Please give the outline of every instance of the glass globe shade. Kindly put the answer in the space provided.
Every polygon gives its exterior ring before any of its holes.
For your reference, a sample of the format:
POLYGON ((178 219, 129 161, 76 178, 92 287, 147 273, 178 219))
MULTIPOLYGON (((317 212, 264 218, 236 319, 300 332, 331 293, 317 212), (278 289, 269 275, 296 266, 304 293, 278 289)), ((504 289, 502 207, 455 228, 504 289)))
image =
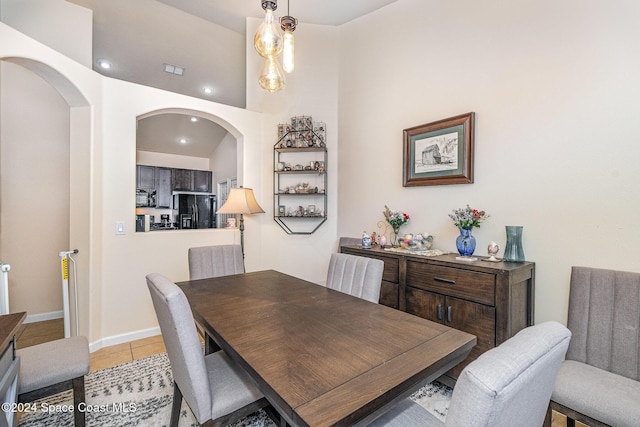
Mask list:
POLYGON ((289 73, 293 72, 294 68, 294 38, 292 33, 290 30, 286 30, 284 36, 283 61, 283 67, 285 72, 289 73))
POLYGON ((276 92, 284 88, 285 84, 285 78, 280 65, 277 60, 277 56, 271 55, 266 58, 262 71, 259 77, 259 83, 262 88, 270 92, 276 92))
POLYGON ((282 51, 283 47, 283 40, 280 32, 274 21, 273 11, 269 9, 265 9, 265 19, 258 28, 254 37, 254 46, 256 50, 262 57, 275 56, 279 55, 282 51))

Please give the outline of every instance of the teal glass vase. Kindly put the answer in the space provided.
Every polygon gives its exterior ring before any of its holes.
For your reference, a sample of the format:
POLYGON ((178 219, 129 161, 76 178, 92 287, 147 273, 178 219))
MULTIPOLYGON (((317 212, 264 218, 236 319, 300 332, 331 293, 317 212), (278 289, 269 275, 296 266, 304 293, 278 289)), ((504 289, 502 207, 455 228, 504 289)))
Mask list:
POLYGON ((503 261, 508 262, 524 262, 525 258, 523 249, 522 244, 522 238, 523 226, 506 226, 506 236, 507 238, 503 261))

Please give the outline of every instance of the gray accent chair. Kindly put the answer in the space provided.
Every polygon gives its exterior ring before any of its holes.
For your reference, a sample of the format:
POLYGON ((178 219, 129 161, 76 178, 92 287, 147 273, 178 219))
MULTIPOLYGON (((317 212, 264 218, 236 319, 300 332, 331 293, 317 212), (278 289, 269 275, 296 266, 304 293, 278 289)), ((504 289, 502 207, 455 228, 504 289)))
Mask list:
POLYGON ((445 421, 441 421, 418 404, 408 399, 402 401, 373 422, 370 426, 395 426, 399 427, 416 426, 427 427, 446 426, 537 427, 542 425, 557 374, 569 345, 571 334, 569 330, 557 322, 545 322, 522 330, 499 346, 484 353, 463 370, 455 386, 445 421))
POLYGON ((83 336, 77 336, 52 341, 16 350, 16 354, 20 359, 20 369, 18 377, 18 402, 23 403, 30 402, 68 390, 73 388, 74 409, 74 422, 76 427, 83 427, 85 423, 85 412, 80 410, 78 405, 85 402, 85 391, 84 376, 89 373, 90 367, 89 347, 87 338, 83 336))
POLYGON ((214 246, 196 247, 188 249, 188 257, 190 280, 194 280, 206 278, 223 276, 244 273, 245 271, 241 247, 240 245, 212 245, 214 246))
POLYGON ((222 351, 204 356, 196 330, 193 315, 185 295, 179 287, 161 274, 155 273, 146 276, 147 281, 169 359, 174 381, 174 394, 170 426, 174 427, 178 425, 181 403, 183 397, 200 425, 210 427, 230 424, 268 405, 267 401, 246 372, 236 364, 222 351))
POLYGON ((571 274, 568 319, 568 328, 572 331, 573 337, 555 385, 545 425, 551 426, 551 409, 567 416, 567 426, 574 426, 576 420, 591 426, 638 427, 640 423, 640 273, 581 267, 573 267, 571 274))
POLYGON ((346 237, 340 237, 339 240, 338 248, 338 252, 340 252, 340 248, 343 246, 350 245, 361 245, 362 243, 362 238, 346 237))
POLYGON ((379 302, 380 291, 384 266, 384 262, 381 260, 340 253, 332 253, 328 271, 326 286, 331 289, 337 290, 360 298, 375 303, 379 302))

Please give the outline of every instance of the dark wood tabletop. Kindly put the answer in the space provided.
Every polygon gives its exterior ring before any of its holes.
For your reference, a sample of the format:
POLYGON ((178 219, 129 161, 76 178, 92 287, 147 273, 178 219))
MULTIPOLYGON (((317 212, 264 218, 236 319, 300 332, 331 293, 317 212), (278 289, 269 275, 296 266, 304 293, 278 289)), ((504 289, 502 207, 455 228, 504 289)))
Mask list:
POLYGON ((293 426, 342 426, 365 425, 423 385, 433 380, 464 359, 476 343, 475 336, 381 305, 369 302, 272 270, 179 283, 190 303, 195 318, 220 348, 250 373, 269 402, 293 426))
POLYGON ((4 351, 4 350, 12 339, 13 339, 19 328, 22 324, 26 317, 26 312, 19 312, 17 313, 12 313, 4 315, 0 315, 0 341, 1 339, 0 351, 4 351))

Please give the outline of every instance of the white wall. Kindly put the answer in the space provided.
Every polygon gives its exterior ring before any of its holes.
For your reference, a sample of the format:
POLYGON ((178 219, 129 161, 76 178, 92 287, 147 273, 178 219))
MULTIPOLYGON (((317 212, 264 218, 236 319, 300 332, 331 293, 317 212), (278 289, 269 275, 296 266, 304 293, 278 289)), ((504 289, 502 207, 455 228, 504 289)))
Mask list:
POLYGON ((93 27, 92 18, 93 14, 91 10, 65 1, 37 0, 1 0, 0 5, 0 18, 5 23, 84 65, 91 68, 92 64, 92 53, 93 27))
POLYGON ((536 323, 551 319, 566 322, 569 274, 572 264, 640 272, 639 228, 634 225, 634 214, 640 210, 640 200, 634 187, 640 182, 638 101, 640 94, 640 58, 635 41, 640 39, 639 2, 627 0, 611 4, 590 0, 500 2, 399 0, 390 6, 340 27, 340 178, 338 234, 357 236, 364 230, 375 230, 385 205, 409 213, 413 219, 401 229, 407 232, 428 231, 435 236, 435 248, 454 251, 457 232, 446 214, 468 203, 493 215, 474 235, 478 238, 477 255, 485 255, 489 240, 495 240, 504 249, 506 225, 524 225, 523 241, 526 258, 536 262, 536 323), (474 184, 402 188, 402 129, 475 110, 477 121, 474 184))
POLYGON ((137 150, 136 164, 143 165, 177 168, 201 170, 209 170, 209 159, 205 158, 152 152, 137 150))
MULTIPOLYGON (((125 82, 106 78, 0 23, 0 58, 30 58, 33 68, 62 92, 70 106, 70 140, 71 212, 82 212, 82 216, 71 222, 70 245, 78 248, 83 280, 81 284, 81 334, 88 334, 93 349, 157 332, 157 324, 144 278, 149 272, 161 272, 176 281, 188 279, 187 252, 188 247, 220 243, 238 243, 238 230, 192 230, 158 233, 134 233, 135 201, 136 121, 139 116, 163 109, 190 109, 223 126, 237 139, 244 172, 238 177, 245 182, 259 182, 264 171, 261 147, 261 114, 125 82), (126 221, 126 235, 115 235, 115 221, 126 221), (81 203, 89 199, 91 208, 87 213, 81 203), (83 96, 90 110, 82 107, 83 96)), ((248 271, 264 268, 258 253, 261 248, 260 235, 245 235, 246 267, 248 271)), ((261 217, 255 216, 246 220, 247 228, 260 230, 261 217)), ((15 100, 3 98, 1 111, 11 109, 15 100)), ((262 204, 264 196, 259 185, 255 190, 257 201, 262 204)), ((39 102, 35 96, 31 102, 39 102)))
POLYGON ((209 159, 210 166, 213 173, 213 182, 212 191, 217 194, 217 184, 219 181, 229 179, 237 176, 237 162, 238 158, 237 153, 237 149, 238 145, 236 140, 231 134, 227 133, 209 159))
MULTIPOLYGON (((305 24, 299 24, 294 34, 296 50, 295 71, 287 76, 286 88, 276 93, 269 93, 259 87, 258 77, 264 61, 249 42, 247 46, 247 109, 263 112, 263 137, 259 148, 262 154, 264 171, 260 181, 247 186, 261 187, 265 198, 261 205, 266 213, 259 216, 264 218, 261 237, 263 264, 271 268, 318 283, 325 282, 330 254, 337 249, 336 229, 338 225, 338 182, 337 177, 338 143, 338 32, 336 27, 305 24), (323 121, 327 124, 328 176, 328 220, 312 235, 288 235, 273 221, 273 197, 268 195, 273 194, 273 148, 277 140, 277 124, 289 121, 291 117, 301 115, 312 116, 315 121, 323 121)), ((261 20, 249 18, 247 22, 247 40, 251 40, 261 20)), ((248 226, 245 235, 255 233, 255 229, 248 226)))
POLYGON ((0 197, 0 259, 11 264, 9 287, 10 311, 15 312, 26 311, 30 321, 36 315, 40 315, 40 320, 60 316, 62 309, 61 276, 59 252, 69 250, 69 192, 70 178, 69 135, 70 115, 68 105, 58 92, 40 77, 19 65, 1 62, 0 103, 11 107, 2 109, 0 141, 0 197))

